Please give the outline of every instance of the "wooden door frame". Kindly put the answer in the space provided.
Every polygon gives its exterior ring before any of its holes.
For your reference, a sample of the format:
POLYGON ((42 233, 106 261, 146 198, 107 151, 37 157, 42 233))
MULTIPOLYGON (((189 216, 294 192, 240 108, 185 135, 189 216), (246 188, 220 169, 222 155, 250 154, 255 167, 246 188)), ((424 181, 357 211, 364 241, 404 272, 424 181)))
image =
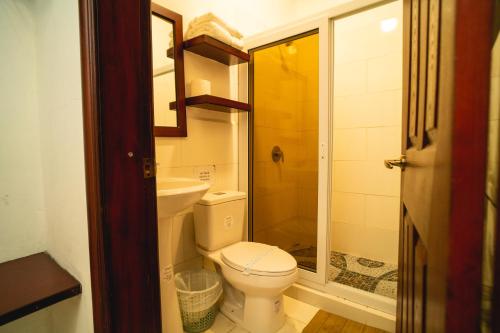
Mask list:
POLYGON ((158 263, 155 178, 142 179, 143 187, 136 187, 138 193, 122 191, 128 177, 139 183, 143 173, 143 158, 154 156, 154 144, 152 114, 150 40, 150 1, 79 0, 84 139, 89 241, 94 327, 94 332, 161 332, 161 318, 158 263), (144 213, 128 218, 129 210, 133 213, 144 213), (123 15, 124 19, 120 20, 118 15, 123 15))

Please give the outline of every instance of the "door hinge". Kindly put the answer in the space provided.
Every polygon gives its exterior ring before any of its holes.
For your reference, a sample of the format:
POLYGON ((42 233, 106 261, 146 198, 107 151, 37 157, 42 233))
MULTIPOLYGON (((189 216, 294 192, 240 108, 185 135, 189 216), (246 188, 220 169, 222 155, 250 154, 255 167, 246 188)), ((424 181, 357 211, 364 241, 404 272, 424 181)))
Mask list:
POLYGON ((143 171, 144 177, 145 179, 155 177, 156 175, 156 164, 154 159, 152 158, 143 158, 143 171))

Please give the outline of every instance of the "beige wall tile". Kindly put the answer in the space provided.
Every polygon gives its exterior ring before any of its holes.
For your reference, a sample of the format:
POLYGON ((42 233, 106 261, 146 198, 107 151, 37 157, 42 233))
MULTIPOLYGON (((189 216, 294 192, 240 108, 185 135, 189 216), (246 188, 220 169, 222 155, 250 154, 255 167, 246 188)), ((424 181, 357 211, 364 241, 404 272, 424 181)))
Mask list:
POLYGON ((398 232, 384 229, 374 228, 367 228, 365 236, 365 243, 364 245, 366 253, 364 253, 366 257, 372 259, 394 264, 397 264, 398 260, 398 232))
POLYGON ((400 202, 398 197, 366 195, 366 223, 367 227, 373 227, 390 230, 398 231, 399 227, 399 220, 400 202))
POLYGON ((333 187, 334 191, 340 192, 363 193, 367 193, 367 184, 369 181, 369 177, 374 176, 369 171, 367 167, 367 163, 363 161, 335 161, 333 168, 333 187))
POLYGON ((274 146, 279 146, 284 153, 284 158, 286 162, 298 161, 300 153, 300 148, 299 144, 300 138, 300 132, 293 130, 286 130, 280 129, 280 130, 264 127, 255 128, 256 133, 254 139, 254 161, 263 162, 272 161, 271 153, 274 146))
POLYGON ((368 175, 367 179, 368 179, 366 186, 366 192, 364 193, 371 194, 391 196, 395 196, 399 197, 400 193, 400 175, 401 173, 399 168, 387 169, 384 165, 383 161, 377 161, 368 161, 365 165, 365 171, 368 175))
POLYGON ((367 151, 366 132, 365 128, 357 128, 353 129, 334 129, 333 150, 333 160, 365 160, 367 151))
POLYGON ((394 127, 387 127, 367 128, 367 160, 383 162, 384 159, 389 159, 398 158, 401 153, 401 127, 398 126, 394 127))
POLYGON ((343 96, 334 98, 334 116, 333 125, 335 129, 342 128, 377 127, 384 126, 401 126, 402 122, 402 91, 400 90, 391 90, 371 93, 355 96, 343 96))
POLYGON ((213 193, 214 191, 229 190, 238 190, 238 163, 232 164, 220 164, 216 165, 216 178, 215 183, 210 189, 213 193))
POLYGON ((332 233, 331 238, 331 250, 350 254, 356 256, 365 256, 368 252, 365 247, 366 242, 365 239, 365 228, 361 225, 341 223, 333 223, 331 226, 332 233))
POLYGON ((364 228, 363 226, 340 223, 336 223, 332 225, 332 238, 331 249, 340 252, 389 263, 396 264, 398 255, 398 232, 375 228, 364 228))
POLYGON ((178 167, 182 165, 181 152, 181 147, 182 139, 176 138, 168 138, 157 137, 155 140, 155 144, 156 162, 158 163, 158 167, 178 167))
POLYGON ((220 164, 237 163, 237 155, 234 154, 233 145, 237 146, 236 138, 233 135, 233 125, 229 122, 216 121, 188 118, 188 137, 182 141, 182 166, 188 166, 214 164, 220 164))
POLYGON ((361 225, 365 225, 365 195, 361 194, 338 192, 333 192, 332 223, 339 223, 361 225))
MULTIPOLYGON (((496 76, 491 78, 490 95, 490 120, 495 120, 499 119, 500 113, 500 76, 496 76)), ((500 58, 500 51, 498 57, 500 58)))
POLYGON ((367 65, 365 61, 357 61, 355 62, 347 63, 340 65, 334 67, 334 85, 333 90, 334 96, 358 95, 366 92, 367 82, 367 65))
POLYGON ((367 88, 369 92, 375 92, 387 90, 402 89, 402 53, 398 54, 387 55, 382 57, 370 59, 367 62, 367 88))

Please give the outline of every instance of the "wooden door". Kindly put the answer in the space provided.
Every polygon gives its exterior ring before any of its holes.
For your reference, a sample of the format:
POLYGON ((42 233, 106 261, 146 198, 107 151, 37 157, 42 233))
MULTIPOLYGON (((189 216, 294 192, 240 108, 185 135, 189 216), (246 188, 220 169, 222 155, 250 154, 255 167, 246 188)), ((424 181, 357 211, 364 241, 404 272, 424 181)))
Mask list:
POLYGON ((492 0, 471 1, 463 0, 404 0, 404 43, 403 152, 408 162, 402 174, 402 183, 397 328, 397 332, 475 332, 479 331, 481 286, 481 263, 488 99, 490 55, 490 25, 492 13, 492 0))
POLYGON ((154 153, 152 106, 151 53, 150 22, 151 18, 150 1, 80 0, 83 106, 86 160, 90 255, 92 284, 94 331, 109 333, 161 332, 156 205, 156 183, 154 177, 149 177, 145 171, 154 153))

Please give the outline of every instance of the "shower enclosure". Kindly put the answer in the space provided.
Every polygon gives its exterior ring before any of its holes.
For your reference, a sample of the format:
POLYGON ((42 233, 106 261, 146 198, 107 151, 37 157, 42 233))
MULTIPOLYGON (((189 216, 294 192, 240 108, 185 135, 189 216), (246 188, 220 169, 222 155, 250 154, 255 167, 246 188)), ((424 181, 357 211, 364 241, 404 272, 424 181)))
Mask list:
POLYGON ((253 97, 254 105, 252 141, 252 207, 253 227, 252 232, 254 241, 278 246, 287 251, 295 257, 300 268, 316 272, 317 260, 316 241, 317 237, 318 133, 318 31, 315 30, 251 51, 253 71, 253 97))
POLYGON ((384 159, 397 157, 401 151, 402 105, 402 0, 364 8, 343 9, 322 18, 271 32, 265 37, 257 38, 250 49, 249 84, 249 99, 253 108, 248 120, 249 172, 249 240, 279 246, 295 257, 300 268, 299 283, 330 294, 392 314, 396 308, 400 178, 400 170, 384 168, 384 159))

